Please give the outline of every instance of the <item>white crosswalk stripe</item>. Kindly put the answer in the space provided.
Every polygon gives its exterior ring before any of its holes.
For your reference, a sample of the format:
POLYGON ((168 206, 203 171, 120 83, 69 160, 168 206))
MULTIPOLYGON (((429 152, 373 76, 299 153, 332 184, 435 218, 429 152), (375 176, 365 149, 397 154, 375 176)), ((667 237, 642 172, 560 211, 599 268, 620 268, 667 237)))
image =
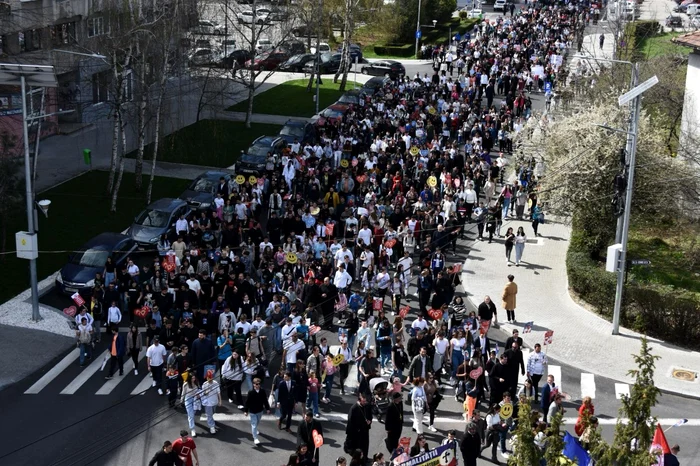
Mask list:
POLYGON ((80 348, 75 348, 44 375, 28 389, 23 394, 38 394, 52 381, 62 372, 77 360, 80 354, 80 348))
POLYGON ((616 399, 622 399, 623 396, 629 396, 630 394, 630 388, 629 384, 623 383, 615 383, 615 389, 616 399))
POLYGON ((83 369, 79 375, 67 386, 59 393, 64 394, 72 395, 83 385, 96 373, 101 369, 105 358, 110 353, 106 350, 98 356, 94 358, 91 364, 83 369))
POLYGON ((132 390, 130 394, 133 395, 145 394, 146 390, 147 390, 151 387, 153 379, 150 375, 151 374, 146 374, 146 375, 140 383, 132 390))
POLYGON ((581 399, 587 396, 591 397, 591 399, 595 399, 596 388, 595 383, 594 375, 589 373, 581 373, 581 377, 580 381, 581 385, 581 399))
MULTIPOLYGON (((126 377, 130 375, 134 368, 133 360, 130 357, 124 365, 124 372, 125 376, 116 376, 112 379, 107 381, 96 393, 96 395, 107 395, 111 393, 121 381, 125 380, 126 377)), ((138 360, 140 361, 145 356, 146 350, 145 348, 140 352, 138 360)))

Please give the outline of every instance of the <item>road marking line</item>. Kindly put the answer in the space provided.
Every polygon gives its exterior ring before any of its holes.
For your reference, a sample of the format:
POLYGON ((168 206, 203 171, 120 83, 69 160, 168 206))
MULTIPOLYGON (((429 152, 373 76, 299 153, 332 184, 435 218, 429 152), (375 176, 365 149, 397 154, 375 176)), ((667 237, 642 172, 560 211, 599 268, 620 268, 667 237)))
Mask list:
POLYGON ((96 357, 93 354, 93 361, 89 366, 85 367, 79 375, 67 386, 59 393, 72 395, 96 373, 101 369, 105 357, 110 353, 106 350, 96 357))
POLYGON ((153 378, 147 373, 143 380, 131 391, 130 395, 141 395, 145 393, 152 385, 153 378))
MULTIPOLYGON (((214 413, 214 420, 218 422, 233 422, 244 421, 249 422, 250 418, 241 413, 232 414, 220 413, 214 413)), ((347 414, 337 413, 321 413, 320 420, 330 421, 345 422, 348 418, 347 414)), ((435 417, 435 423, 442 424, 465 424, 464 418, 457 418, 435 417)), ((657 420, 661 425, 670 426, 678 422, 678 418, 662 418, 657 420)), ((615 418, 599 418, 599 424, 604 425, 616 425, 619 419, 615 418)), ((696 427, 700 427, 700 419, 689 419, 685 426, 696 427)), ((564 424, 570 425, 574 425, 578 418, 576 417, 567 417, 563 419, 564 424)), ((261 421, 277 421, 277 418, 272 414, 264 414, 261 421)), ((206 421, 206 414, 200 414, 199 421, 206 421)), ((627 419, 622 419, 624 424, 630 421, 627 419)), ((293 419, 302 417, 294 414, 293 419)))
POLYGON ((580 381, 581 385, 581 398, 586 397, 584 396, 589 396, 593 399, 595 399, 595 395, 596 389, 594 375, 589 373, 580 373, 581 377, 580 381))
MULTIPOLYGON (((548 365, 548 375, 553 375, 555 384, 559 389, 560 392, 564 391, 563 390, 562 385, 561 370, 561 366, 555 365, 548 365)), ((546 379, 545 382, 546 384, 546 379)))
POLYGON ((616 399, 622 399, 623 396, 629 396, 630 394, 630 388, 629 384, 621 383, 615 383, 615 389, 616 399))
POLYGON ((80 348, 75 348, 28 389, 23 394, 38 394, 43 389, 68 367, 77 360, 80 355, 80 348))
MULTIPOLYGON (((124 372, 125 376, 116 376, 112 379, 105 382, 103 386, 96 392, 96 395, 107 395, 111 393, 121 381, 125 380, 128 375, 134 370, 134 365, 133 361, 130 356, 128 360, 124 365, 124 372)), ((145 355, 147 349, 143 349, 140 353, 138 358, 139 362, 145 355)))

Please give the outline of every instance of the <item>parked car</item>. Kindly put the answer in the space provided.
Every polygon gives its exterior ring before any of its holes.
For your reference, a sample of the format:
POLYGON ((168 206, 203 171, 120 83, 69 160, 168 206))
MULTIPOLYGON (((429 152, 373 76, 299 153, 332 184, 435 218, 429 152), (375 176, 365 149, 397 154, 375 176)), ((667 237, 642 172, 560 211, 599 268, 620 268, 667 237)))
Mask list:
POLYGON ((361 90, 366 94, 370 96, 374 95, 377 91, 387 85, 391 80, 391 79, 385 76, 383 77, 374 77, 367 81, 363 86, 361 90))
POLYGON ((231 176, 229 173, 218 171, 207 171, 196 178, 188 188, 178 198, 187 202, 188 206, 194 210, 206 210, 212 207, 219 181, 222 177, 226 181, 230 180, 231 176))
POLYGON ((175 222, 182 215, 188 216, 191 210, 185 201, 180 199, 163 198, 151 204, 137 216, 127 232, 133 240, 142 245, 155 246, 162 234, 170 236, 174 236, 175 232, 175 222))
POLYGON ((268 21, 273 22, 280 22, 287 21, 290 17, 289 13, 285 10, 277 8, 271 10, 271 12, 268 17, 268 21))
MULTIPOLYGON (((362 50, 360 45, 356 44, 349 44, 349 54, 351 60, 354 64, 356 57, 359 64, 363 59, 363 55, 362 50)), ((342 44, 337 47, 337 52, 340 53, 342 52, 342 44)))
POLYGON ((336 103, 330 106, 324 110, 319 114, 319 118, 315 121, 317 126, 324 126, 328 124, 332 124, 338 121, 342 120, 343 116, 348 112, 351 107, 349 104, 336 103))
POLYGON ((406 71, 404 66, 400 62, 393 60, 379 60, 381 61, 374 62, 362 67, 361 70, 362 74, 378 76, 385 76, 394 79, 405 75, 406 71))
POLYGON ((218 34, 216 35, 222 34, 224 29, 222 26, 215 22, 207 20, 200 20, 197 25, 193 28, 192 32, 196 34, 218 34))
POLYGON ((256 51, 261 52, 269 50, 273 48, 272 40, 266 37, 259 37, 259 38, 256 42, 256 51))
POLYGON ((316 38, 317 32, 317 28, 313 27, 310 28, 303 26, 297 27, 291 30, 293 36, 302 39, 312 38, 316 38))
POLYGON ((290 145, 296 140, 303 145, 307 143, 314 143, 316 138, 316 133, 312 124, 303 120, 294 120, 290 119, 285 124, 278 135, 289 145, 290 145))
POLYGON ((361 100, 365 98, 364 92, 360 89, 354 89, 345 92, 339 99, 336 103, 341 104, 347 104, 351 105, 358 106, 361 100))
POLYGON ((244 67, 247 61, 250 60, 251 56, 250 51, 243 49, 239 49, 232 52, 227 56, 222 59, 221 66, 227 69, 238 69, 244 67))
POLYGON ((290 55, 297 55, 306 53, 306 47, 303 42, 297 41, 291 40, 293 41, 284 41, 279 44, 277 48, 281 51, 286 51, 290 55))
POLYGON ((505 11, 507 4, 506 0, 496 0, 493 7, 494 11, 500 10, 501 11, 505 11))
MULTIPOLYGON (((324 54, 322 53, 327 53, 331 52, 331 49, 329 44, 324 42, 320 42, 319 45, 319 53, 324 54)), ((317 53, 316 49, 316 45, 315 43, 310 45, 310 52, 314 54, 317 53)))
POLYGON ((77 292, 84 297, 90 296, 94 290, 96 273, 103 273, 106 260, 111 256, 116 265, 120 266, 136 248, 137 244, 130 236, 117 233, 110 233, 106 232, 94 237, 84 244, 75 252, 69 255, 68 263, 63 266, 56 276, 55 281, 56 288, 63 294, 71 295, 77 292))
MULTIPOLYGON (((253 69, 256 70, 269 70, 268 71, 277 69, 281 63, 285 62, 289 57, 289 55, 283 52, 266 52, 256 56, 253 60, 253 69)), ((245 65, 247 69, 250 69, 251 64, 251 60, 248 60, 245 65)))
POLYGON ((690 27, 693 29, 700 29, 700 16, 694 16, 690 21, 690 27))
POLYGON ((468 18, 471 19, 483 19, 483 11, 480 9, 470 9, 468 13, 468 18))
MULTIPOLYGON (((319 70, 321 74, 326 74, 333 73, 337 72, 340 67, 341 59, 341 54, 338 53, 334 54, 326 53, 320 54, 319 70)), ((315 67, 315 58, 305 64, 304 68, 304 72, 308 74, 313 74, 315 67)))
POLYGON ((279 66, 279 71, 294 72, 302 72, 305 64, 308 62, 313 60, 315 56, 311 54, 298 54, 291 57, 286 61, 279 66))
POLYGON ((264 24, 268 21, 269 14, 271 13, 271 10, 267 8, 262 7, 255 10, 255 14, 253 10, 245 10, 241 11, 237 14, 238 22, 244 24, 253 24, 254 22, 259 25, 264 24))
POLYGON ((246 152, 242 152, 240 158, 234 165, 233 169, 236 174, 252 174, 257 176, 264 172, 267 160, 267 153, 281 154, 284 149, 287 148, 287 143, 283 138, 276 136, 261 136, 255 140, 246 152))
POLYGON ((682 17, 677 15, 671 15, 666 18, 665 25, 672 28, 675 27, 681 27, 683 26, 682 17))
POLYGON ((198 48, 193 51, 188 57, 188 62, 189 66, 207 66, 218 65, 221 61, 221 57, 219 52, 214 49, 208 48, 198 48))

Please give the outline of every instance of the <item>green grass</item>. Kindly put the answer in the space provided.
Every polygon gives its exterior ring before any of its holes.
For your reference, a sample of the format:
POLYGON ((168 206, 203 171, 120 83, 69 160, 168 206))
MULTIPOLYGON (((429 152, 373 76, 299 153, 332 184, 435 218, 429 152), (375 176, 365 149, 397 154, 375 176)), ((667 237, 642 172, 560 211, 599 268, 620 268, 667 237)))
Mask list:
MULTIPOLYGON (((135 178, 133 174, 124 173, 117 206, 117 212, 113 214, 109 212, 111 201, 104 191, 108 181, 108 172, 92 171, 39 194, 36 199, 48 199, 52 201, 47 219, 40 212, 38 224, 38 241, 40 253, 37 262, 37 270, 40 281, 60 269, 66 262, 70 251, 74 251, 91 238, 103 232, 121 232, 131 224, 134 218, 145 207, 145 192, 148 185, 148 177, 143 176, 143 193, 136 193, 135 188, 135 178)), ((5 271, 0 289, 0 302, 4 302, 30 287, 28 260, 17 258, 15 253, 0 255, 0 266, 5 271)), ((177 197, 189 186, 190 180, 156 177, 154 181, 152 200, 167 197, 177 197)), ((24 204, 17 206, 16 212, 8 215, 3 238, 5 249, 14 250, 14 235, 16 231, 26 231, 27 225, 24 204)))
MULTIPOLYGON (((256 96, 253 109, 254 113, 271 114, 279 114, 300 117, 312 117, 315 113, 315 103, 313 99, 316 91, 307 92, 308 79, 300 79, 286 82, 276 86, 256 96)), ((338 90, 341 80, 334 84, 332 75, 323 76, 319 92, 319 108, 323 109, 337 101, 343 93, 338 90)), ((228 111, 246 112, 248 102, 241 102, 227 109, 228 111)), ((346 90, 353 89, 353 81, 347 80, 346 90)))
MULTIPOLYGON (((242 150, 246 150, 253 141, 260 136, 267 135, 277 135, 282 127, 278 125, 253 123, 250 129, 246 128, 244 123, 224 120, 202 120, 181 129, 163 139, 159 150, 158 161, 218 167, 228 167, 234 164, 242 150)), ((144 158, 150 160, 152 156, 153 147, 151 143, 145 150, 144 158)), ((132 152, 126 156, 134 159, 137 152, 132 152)))
POLYGON ((387 54, 377 54, 375 51, 375 46, 371 44, 370 46, 366 46, 362 48, 363 54, 363 58, 368 59, 393 59, 397 60, 406 59, 414 59, 416 55, 404 56, 395 55, 387 54))
POLYGON ((665 229, 657 228, 631 229, 629 239, 630 259, 648 259, 652 262, 650 267, 633 267, 631 272, 637 280, 665 285, 700 293, 700 241, 700 229, 696 224, 683 227, 677 226, 665 229))
POLYGON ((650 37, 642 39, 638 45, 638 50, 647 60, 655 57, 667 55, 688 55, 692 50, 691 48, 675 44, 670 40, 682 34, 682 32, 674 32, 670 33, 663 33, 650 37))

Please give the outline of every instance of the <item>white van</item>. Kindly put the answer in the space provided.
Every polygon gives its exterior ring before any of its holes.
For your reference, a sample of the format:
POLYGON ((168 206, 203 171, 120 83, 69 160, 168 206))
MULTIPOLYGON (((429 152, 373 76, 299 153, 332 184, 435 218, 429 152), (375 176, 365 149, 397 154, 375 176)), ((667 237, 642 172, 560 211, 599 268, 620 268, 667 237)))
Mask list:
POLYGON ((694 16, 700 14, 700 4, 692 4, 687 6, 686 13, 689 16, 694 16))

